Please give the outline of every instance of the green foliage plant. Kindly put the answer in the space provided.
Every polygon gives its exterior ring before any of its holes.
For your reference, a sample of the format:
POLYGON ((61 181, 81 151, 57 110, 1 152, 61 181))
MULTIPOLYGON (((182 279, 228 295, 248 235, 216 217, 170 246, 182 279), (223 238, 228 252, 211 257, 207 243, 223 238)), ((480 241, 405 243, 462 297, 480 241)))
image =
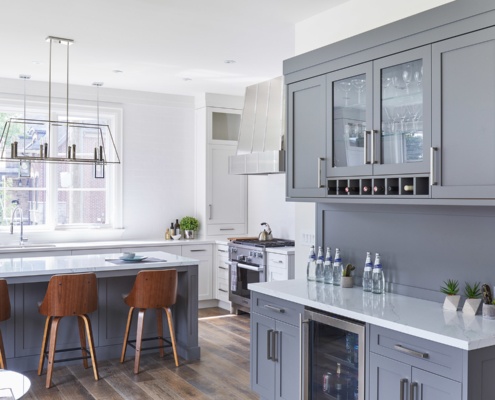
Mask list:
POLYGON ((476 282, 476 283, 472 285, 466 282, 465 284, 464 293, 467 299, 479 299, 481 296, 480 282, 476 282))
POLYGON ((185 230, 196 231, 199 227, 199 222, 196 218, 188 216, 184 216, 180 221, 180 225, 181 229, 185 230))
POLYGON ((444 281, 444 286, 440 287, 441 292, 447 295, 457 295, 459 291, 459 282, 456 280, 448 279, 450 280, 444 281))

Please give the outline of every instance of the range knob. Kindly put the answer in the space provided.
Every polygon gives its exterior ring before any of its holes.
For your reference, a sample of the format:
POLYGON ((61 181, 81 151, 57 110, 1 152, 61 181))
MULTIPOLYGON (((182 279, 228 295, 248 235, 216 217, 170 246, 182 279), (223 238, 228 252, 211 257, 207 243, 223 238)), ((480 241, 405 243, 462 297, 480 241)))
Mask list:
POLYGON ((246 261, 246 256, 244 255, 240 255, 239 257, 238 255, 238 260, 241 261, 246 261))

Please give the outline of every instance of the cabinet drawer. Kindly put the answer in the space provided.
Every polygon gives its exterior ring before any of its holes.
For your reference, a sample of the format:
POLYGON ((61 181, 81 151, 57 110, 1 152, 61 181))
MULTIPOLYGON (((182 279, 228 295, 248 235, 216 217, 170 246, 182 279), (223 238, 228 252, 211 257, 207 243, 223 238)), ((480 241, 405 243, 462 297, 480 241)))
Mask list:
POLYGON ((251 292, 251 310, 256 313, 270 317, 286 323, 298 326, 300 315, 304 312, 304 308, 302 305, 254 292, 251 292))
POLYGON ((228 282, 229 274, 228 268, 227 270, 225 266, 219 266, 217 269, 217 278, 220 279, 224 279, 228 282))
POLYGON ((463 358, 465 353, 463 350, 453 347, 384 328, 370 325, 370 351, 411 365, 458 381, 462 381, 462 372, 463 358))
POLYGON ((217 294, 217 298, 221 300, 228 301, 228 281, 220 280, 218 282, 217 294))
POLYGON ((270 264, 283 266, 287 267, 287 262, 288 256, 286 255, 274 253, 267 253, 267 264, 270 264))
POLYGON ((205 261, 206 260, 211 262, 212 252, 212 245, 188 245, 182 247, 182 256, 196 259, 205 261))
POLYGON ((208 225, 207 228, 207 235, 231 235, 244 234, 246 229, 246 228, 245 224, 219 224, 217 225, 208 225))

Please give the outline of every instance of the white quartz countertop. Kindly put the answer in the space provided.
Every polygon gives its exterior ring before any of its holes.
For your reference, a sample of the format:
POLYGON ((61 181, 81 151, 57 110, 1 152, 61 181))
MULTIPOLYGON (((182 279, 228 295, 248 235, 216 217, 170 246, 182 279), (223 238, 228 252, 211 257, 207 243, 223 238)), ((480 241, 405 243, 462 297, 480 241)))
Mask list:
POLYGON ((295 254, 295 247, 291 247, 287 246, 288 247, 269 247, 265 249, 267 253, 271 253, 287 255, 295 254))
POLYGON ((248 286, 250 290, 349 318, 368 323, 466 350, 473 350, 495 345, 495 320, 488 320, 479 316, 471 316, 465 315, 460 311, 445 311, 440 303, 389 293, 381 295, 363 292, 361 287, 347 288, 320 283, 308 282, 304 279, 297 280, 276 281, 252 284, 248 286))
POLYGON ((148 258, 140 262, 126 262, 119 259, 121 253, 81 255, 37 257, 21 257, 0 259, 0 278, 4 278, 9 282, 22 283, 23 281, 32 282, 34 277, 38 278, 64 273, 76 273, 91 272, 108 274, 113 273, 117 275, 127 270, 145 269, 171 267, 198 265, 198 260, 190 258, 159 251, 154 251, 150 252, 139 252, 138 255, 147 257, 148 258))

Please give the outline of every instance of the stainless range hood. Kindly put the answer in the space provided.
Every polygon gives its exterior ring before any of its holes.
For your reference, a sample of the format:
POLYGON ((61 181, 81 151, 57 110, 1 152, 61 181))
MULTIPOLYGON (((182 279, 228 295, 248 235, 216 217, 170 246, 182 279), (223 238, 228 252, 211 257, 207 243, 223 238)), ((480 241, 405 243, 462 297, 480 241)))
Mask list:
POLYGON ((283 78, 279 77, 246 88, 244 108, 242 114, 236 156, 229 156, 229 174, 245 175, 285 173, 285 160, 284 141, 285 131, 284 127, 285 107, 283 78))

